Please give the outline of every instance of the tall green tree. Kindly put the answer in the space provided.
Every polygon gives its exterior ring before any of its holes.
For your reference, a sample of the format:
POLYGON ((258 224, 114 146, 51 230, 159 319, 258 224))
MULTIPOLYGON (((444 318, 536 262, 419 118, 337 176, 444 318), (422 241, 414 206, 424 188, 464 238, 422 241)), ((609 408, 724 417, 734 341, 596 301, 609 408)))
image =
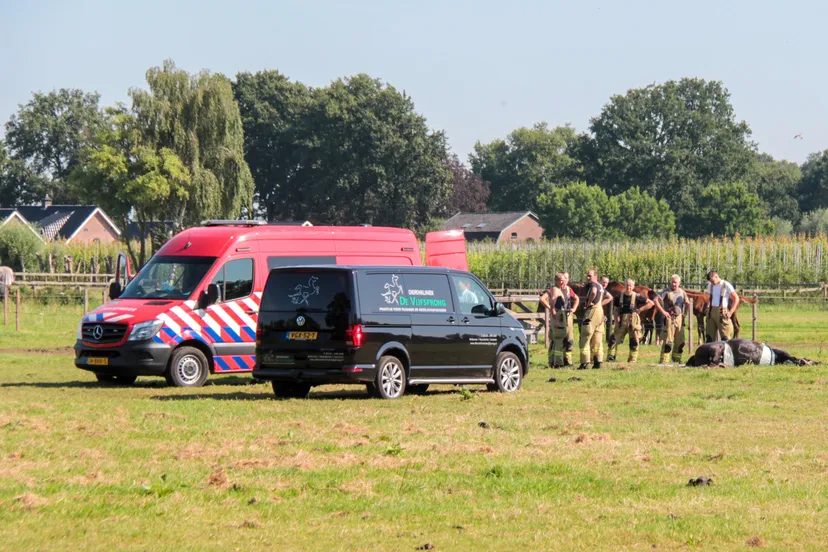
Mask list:
POLYGON ((828 234, 828 208, 819 208, 804 214, 797 231, 812 235, 828 234))
POLYGON ((66 184, 67 178, 77 164, 80 150, 87 145, 103 122, 103 118, 99 106, 99 95, 76 89, 62 89, 46 93, 35 93, 30 101, 19 109, 6 124, 6 140, 12 159, 21 162, 25 168, 18 167, 17 173, 21 181, 20 199, 28 202, 36 195, 39 199, 48 193, 56 203, 75 202, 71 190, 66 184))
POLYGON ((459 212, 472 212, 479 213, 488 211, 487 200, 491 193, 489 184, 462 163, 456 154, 451 154, 445 164, 452 176, 452 191, 442 210, 442 215, 449 217, 459 212))
POLYGON ((751 192, 744 183, 726 183, 708 186, 700 195, 693 218, 696 222, 697 231, 694 237, 706 235, 722 236, 771 234, 774 230, 774 225, 770 219, 767 208, 757 194, 751 192))
POLYGON ((156 152, 171 151, 184 163, 191 177, 191 187, 186 200, 177 205, 178 209, 172 220, 178 224, 191 225, 208 218, 235 218, 252 215, 254 190, 253 178, 244 156, 244 135, 239 109, 234 97, 230 81, 225 76, 204 71, 192 75, 176 67, 170 59, 161 66, 149 69, 146 74, 148 90, 134 89, 129 92, 132 98, 132 112, 141 135, 140 144, 156 152))
POLYGON ((648 194, 635 187, 627 190, 620 194, 610 198, 611 207, 610 211, 616 214, 615 221, 608 221, 611 226, 621 235, 632 238, 646 239, 651 238, 667 238, 675 234, 675 217, 669 206, 665 200, 657 200, 648 194))
POLYGON ((24 162, 10 157, 4 142, 0 139, 0 207, 14 207, 20 205, 30 204, 42 199, 44 191, 43 182, 27 168, 24 162))
POLYGON ((577 142, 578 156, 583 164, 587 181, 598 185, 615 195, 636 186, 659 199, 665 199, 677 214, 679 231, 683 236, 695 234, 693 215, 698 194, 712 183, 743 180, 752 164, 754 144, 750 140, 751 132, 747 123, 736 119, 728 91, 721 82, 698 79, 683 79, 630 90, 626 94, 613 96, 599 115, 591 120, 591 136, 584 136, 577 142))
POLYGON ((486 144, 477 142, 469 158, 473 172, 489 183, 491 192, 488 202, 489 208, 494 211, 534 209, 545 184, 562 185, 578 178, 579 167, 571 152, 576 136, 573 128, 566 126, 550 129, 546 123, 539 123, 530 128, 523 127, 513 131, 504 139, 498 139, 486 144))
POLYGON ((801 216, 797 196, 797 188, 803 176, 799 166, 795 163, 783 160, 776 160, 767 154, 756 155, 746 179, 746 183, 751 191, 755 192, 767 206, 771 216, 790 221, 793 225, 797 224, 801 216))
POLYGON ((540 223, 544 230, 545 237, 564 237, 598 239, 616 236, 614 225, 618 215, 617 204, 611 202, 605 191, 597 186, 590 186, 583 182, 576 182, 562 186, 547 186, 545 191, 539 195, 536 208, 540 223))
POLYGON ((137 266, 143 266, 147 258, 146 244, 150 234, 150 222, 173 220, 182 213, 183 206, 187 205, 193 190, 193 182, 188 168, 172 149, 145 143, 136 117, 122 106, 107 110, 109 120, 98 132, 92 144, 81 151, 79 164, 70 178, 73 187, 79 196, 102 207, 121 228, 127 228, 130 221, 136 222, 139 230, 138 251, 133 250, 133 243, 127 242, 127 248, 137 266))
POLYGON ((800 204, 802 211, 808 211, 828 207, 828 150, 810 154, 802 167, 802 178, 799 184, 798 189, 800 204))
POLYGON ((423 117, 416 112, 411 97, 365 74, 337 80, 326 87, 312 90, 300 84, 291 83, 276 71, 253 74, 242 73, 236 78, 235 93, 241 107, 245 129, 247 153, 257 175, 259 205, 271 219, 310 219, 315 223, 344 224, 362 223, 414 227, 426 225, 444 204, 451 191, 451 175, 445 166, 447 151, 444 133, 430 131, 423 117))

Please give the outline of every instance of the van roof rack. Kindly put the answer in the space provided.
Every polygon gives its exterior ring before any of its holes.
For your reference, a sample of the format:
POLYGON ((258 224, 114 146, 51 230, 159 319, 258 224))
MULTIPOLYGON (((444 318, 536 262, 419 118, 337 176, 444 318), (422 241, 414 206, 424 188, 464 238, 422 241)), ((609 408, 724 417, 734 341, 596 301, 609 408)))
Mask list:
POLYGON ((267 224, 267 221, 255 220, 206 220, 202 221, 201 225, 209 227, 216 226, 262 226, 267 224))

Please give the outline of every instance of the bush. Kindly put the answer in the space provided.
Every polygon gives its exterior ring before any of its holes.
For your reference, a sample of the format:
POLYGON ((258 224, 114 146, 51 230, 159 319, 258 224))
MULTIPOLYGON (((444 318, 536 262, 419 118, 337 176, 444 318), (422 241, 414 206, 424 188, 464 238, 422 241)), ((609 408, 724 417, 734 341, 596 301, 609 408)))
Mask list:
POLYGON ((799 230, 801 232, 813 236, 828 233, 828 209, 822 208, 804 214, 800 223, 799 230))

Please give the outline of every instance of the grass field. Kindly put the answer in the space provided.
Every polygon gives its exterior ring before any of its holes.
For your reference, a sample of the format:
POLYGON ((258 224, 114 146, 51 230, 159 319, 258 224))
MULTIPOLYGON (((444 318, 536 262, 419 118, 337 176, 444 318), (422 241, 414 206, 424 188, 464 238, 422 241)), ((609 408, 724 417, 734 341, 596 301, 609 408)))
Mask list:
MULTIPOLYGON (((56 307, 41 316, 34 308, 28 329, 17 335, 13 325, 0 327, 0 550, 255 550, 260 549, 413 550, 429 542, 438 550, 687 550, 825 550, 828 533, 828 367, 667 368, 654 366, 656 347, 646 347, 639 365, 614 364, 599 371, 549 370, 542 349, 535 347, 532 370, 521 392, 507 396, 474 390, 473 396, 448 387, 394 401, 370 400, 361 388, 318 387, 308 400, 275 401, 268 385, 252 384, 249 377, 212 378, 208 387, 193 391, 166 388, 162 379, 142 378, 131 388, 101 387, 90 374, 73 368, 70 351, 77 321, 69 307, 56 307), (711 477, 712 486, 687 487, 689 478, 711 477)), ((760 338, 798 354, 828 362, 828 311, 768 307, 761 309, 760 338)))

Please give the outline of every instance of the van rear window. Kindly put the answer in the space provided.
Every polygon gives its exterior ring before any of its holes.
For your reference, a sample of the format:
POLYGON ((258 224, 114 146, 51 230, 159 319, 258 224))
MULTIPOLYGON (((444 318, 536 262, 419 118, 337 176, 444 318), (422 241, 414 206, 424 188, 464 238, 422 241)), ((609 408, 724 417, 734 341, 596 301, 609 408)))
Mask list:
POLYGON ((265 311, 322 311, 350 309, 350 298, 349 273, 345 271, 322 271, 280 271, 271 274, 267 282, 263 295, 261 309, 265 311))

